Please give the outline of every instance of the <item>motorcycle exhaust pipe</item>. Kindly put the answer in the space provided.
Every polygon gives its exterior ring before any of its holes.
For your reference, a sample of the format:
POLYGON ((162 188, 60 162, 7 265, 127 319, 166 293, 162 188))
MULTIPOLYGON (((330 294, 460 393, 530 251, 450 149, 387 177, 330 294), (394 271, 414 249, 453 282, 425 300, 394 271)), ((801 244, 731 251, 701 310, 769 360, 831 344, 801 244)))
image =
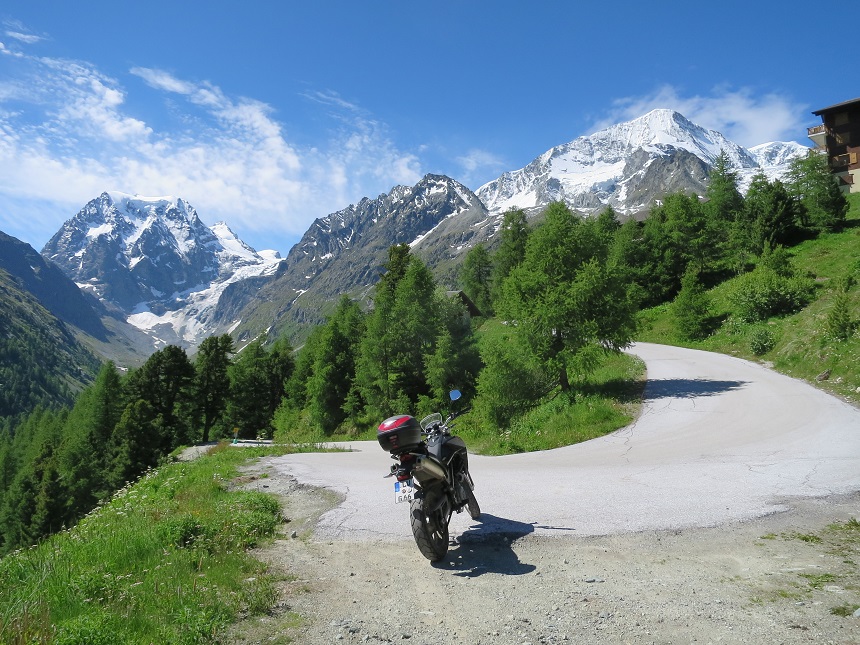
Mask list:
POLYGON ((434 460, 426 457, 418 456, 412 471, 413 476, 422 484, 433 480, 447 480, 446 473, 443 467, 434 460))

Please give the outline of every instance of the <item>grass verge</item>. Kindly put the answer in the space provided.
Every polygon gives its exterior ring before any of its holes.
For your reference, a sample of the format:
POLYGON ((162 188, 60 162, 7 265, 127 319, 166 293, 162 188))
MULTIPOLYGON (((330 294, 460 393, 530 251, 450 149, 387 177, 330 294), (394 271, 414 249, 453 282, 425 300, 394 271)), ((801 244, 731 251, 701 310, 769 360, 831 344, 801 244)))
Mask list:
POLYGON ((283 518, 277 498, 258 492, 230 490, 229 481, 236 476, 237 465, 265 451, 252 449, 234 450, 222 445, 212 450, 208 458, 162 466, 117 493, 110 502, 96 509, 73 528, 56 534, 37 546, 12 553, 0 560, 0 644, 49 643, 61 644, 182 643, 211 643, 225 626, 244 616, 269 612, 275 601, 277 579, 245 551, 272 536, 283 518))

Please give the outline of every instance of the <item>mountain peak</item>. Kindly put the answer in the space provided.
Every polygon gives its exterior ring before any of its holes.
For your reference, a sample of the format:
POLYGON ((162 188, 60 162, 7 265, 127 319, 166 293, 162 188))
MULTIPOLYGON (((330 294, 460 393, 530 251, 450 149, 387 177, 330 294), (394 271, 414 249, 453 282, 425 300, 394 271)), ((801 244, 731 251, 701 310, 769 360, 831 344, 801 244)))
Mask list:
POLYGON ((598 210, 610 205, 621 213, 630 213, 645 209, 667 193, 679 191, 704 193, 710 168, 720 154, 725 151, 732 166, 740 171, 742 184, 748 175, 764 168, 770 175, 779 176, 783 165, 806 148, 785 145, 767 155, 754 153, 731 141, 720 133, 697 125, 675 110, 655 109, 635 119, 612 125, 549 150, 521 169, 509 172, 479 188, 476 193, 492 213, 499 214, 511 208, 537 209, 559 199, 574 208, 586 211, 598 210))
POLYGON ((159 326, 162 341, 184 343, 196 340, 208 309, 214 308, 217 298, 227 285, 238 280, 275 271, 281 258, 275 253, 261 255, 242 241, 222 222, 210 228, 202 223, 193 207, 184 199, 177 197, 148 197, 108 190, 88 203, 53 236, 42 251, 42 255, 52 260, 83 289, 92 293, 111 307, 129 315, 128 322, 149 332, 159 326), (195 324, 190 329, 187 316, 177 312, 187 306, 194 310, 195 324))

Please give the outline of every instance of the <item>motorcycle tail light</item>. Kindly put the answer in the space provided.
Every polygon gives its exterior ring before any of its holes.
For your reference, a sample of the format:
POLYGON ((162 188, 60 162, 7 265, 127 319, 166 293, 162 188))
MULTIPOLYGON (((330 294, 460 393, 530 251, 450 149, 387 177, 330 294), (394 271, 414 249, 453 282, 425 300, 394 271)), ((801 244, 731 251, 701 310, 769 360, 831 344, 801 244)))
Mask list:
POLYGON ((401 467, 397 470, 396 477, 398 481, 405 481, 411 478, 411 465, 409 462, 413 462, 415 458, 413 454, 406 453, 399 456, 401 467))

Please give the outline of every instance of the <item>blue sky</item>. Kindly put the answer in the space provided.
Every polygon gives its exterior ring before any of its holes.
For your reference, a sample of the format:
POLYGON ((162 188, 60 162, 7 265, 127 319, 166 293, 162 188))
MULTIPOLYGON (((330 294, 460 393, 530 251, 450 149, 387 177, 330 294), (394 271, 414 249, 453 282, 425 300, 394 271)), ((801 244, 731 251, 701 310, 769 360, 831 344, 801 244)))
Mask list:
POLYGON ((426 173, 446 174, 474 189, 508 171, 521 168, 549 148, 658 108, 671 108, 745 146, 776 140, 809 143, 805 129, 820 122, 810 111, 856 97, 858 90, 822 35, 820 3, 766 0, 710 3, 626 0, 612 2, 441 0, 276 2, 199 0, 129 2, 4 0, 0 8, 0 229, 40 249, 64 222, 105 189, 149 196, 177 195, 190 201, 206 224, 225 220, 240 237, 257 249, 273 248, 285 255, 314 219, 387 192, 397 184, 413 185, 426 173))

